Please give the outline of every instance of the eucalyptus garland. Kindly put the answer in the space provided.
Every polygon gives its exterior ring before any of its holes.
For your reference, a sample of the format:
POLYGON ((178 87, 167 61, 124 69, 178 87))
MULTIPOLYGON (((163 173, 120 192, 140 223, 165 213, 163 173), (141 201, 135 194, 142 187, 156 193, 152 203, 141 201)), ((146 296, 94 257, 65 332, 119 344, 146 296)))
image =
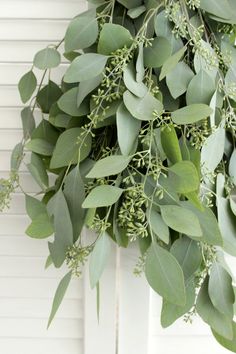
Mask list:
POLYGON ((38 239, 49 238, 47 266, 61 267, 65 262, 69 270, 58 286, 49 320, 50 324, 58 308, 72 276, 80 276, 84 263, 89 260, 91 287, 97 287, 110 253, 110 246, 113 241, 120 247, 127 247, 135 241, 141 252, 135 271, 136 275, 145 272, 148 283, 163 299, 161 325, 167 327, 183 316, 186 322, 191 322, 196 313, 209 325, 217 341, 232 352, 236 352, 236 324, 233 319, 234 315, 235 292, 232 273, 224 260, 224 252, 236 257, 236 50, 235 46, 236 28, 236 0, 90 0, 90 10, 75 17, 69 24, 63 40, 57 45, 51 45, 35 54, 32 69, 23 76, 19 83, 20 96, 25 106, 21 113, 24 136, 12 153, 10 180, 1 180, 0 197, 1 209, 8 205, 11 193, 19 186, 19 168, 23 161, 41 190, 35 197, 26 194, 26 210, 32 221, 25 232, 28 236, 38 239), (51 71, 61 63, 61 52, 70 63, 59 85, 51 80, 51 71), (94 241, 89 242, 82 231, 85 226, 94 231, 94 241), (42 70, 42 78, 38 84, 34 71, 35 67, 42 70), (41 122, 36 127, 34 115, 40 111, 41 122))

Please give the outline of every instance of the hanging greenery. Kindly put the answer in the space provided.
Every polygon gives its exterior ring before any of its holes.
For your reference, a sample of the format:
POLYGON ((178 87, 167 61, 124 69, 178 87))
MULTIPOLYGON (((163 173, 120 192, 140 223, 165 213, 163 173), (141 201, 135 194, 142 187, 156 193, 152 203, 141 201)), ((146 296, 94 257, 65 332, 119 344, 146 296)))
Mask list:
POLYGON ((96 287, 106 265, 112 241, 120 247, 129 247, 129 243, 136 242, 141 252, 135 272, 139 274, 144 270, 148 283, 163 299, 161 321, 162 327, 168 327, 180 317, 191 322, 196 313, 210 326, 217 342, 236 353, 236 324, 233 320, 235 297, 232 275, 224 260, 224 252, 236 257, 236 51, 235 44, 236 0, 90 0, 90 9, 74 18, 69 24, 64 39, 57 45, 48 46, 35 55, 32 69, 20 79, 19 89, 22 102, 27 105, 21 112, 24 136, 12 153, 10 180, 1 180, 0 197, 1 209, 8 205, 11 193, 19 184, 19 168, 27 151, 31 152, 31 159, 26 166, 41 190, 35 197, 26 195, 26 210, 32 221, 25 232, 29 237, 40 239, 54 235, 48 243, 49 255, 47 266, 61 267, 66 262, 69 272, 60 283, 56 293, 50 318, 50 324, 60 304, 72 276, 80 276, 84 262, 89 261, 91 286, 96 287), (59 86, 51 80, 51 71, 61 63, 60 47, 64 56, 70 63, 59 86), (94 231, 96 236, 90 245, 82 230, 85 226, 94 231), (38 84, 33 68, 42 69, 42 79, 38 84), (41 122, 36 126, 34 117, 37 110, 41 113, 41 122))

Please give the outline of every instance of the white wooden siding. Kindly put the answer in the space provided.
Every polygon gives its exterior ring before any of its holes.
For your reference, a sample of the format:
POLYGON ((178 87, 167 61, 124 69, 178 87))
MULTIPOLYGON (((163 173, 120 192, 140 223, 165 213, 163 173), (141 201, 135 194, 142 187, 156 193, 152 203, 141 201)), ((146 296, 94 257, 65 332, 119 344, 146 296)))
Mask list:
MULTIPOLYGON (((35 241, 29 238, 24 233, 29 221, 25 213, 24 197, 19 189, 12 199, 11 208, 0 215, 0 353, 7 354, 83 354, 84 336, 84 284, 83 279, 72 281, 57 317, 48 331, 46 330, 47 322, 54 293, 60 279, 65 273, 67 269, 58 270, 51 268, 45 271, 44 266, 48 253, 46 240, 35 241)), ((33 57, 36 52, 51 43, 56 42, 62 38, 69 20, 86 8, 86 0, 0 0, 0 178, 8 176, 11 150, 16 143, 20 141, 22 136, 20 112, 22 106, 17 89, 17 84, 20 78, 31 66, 33 57)), ((38 191, 38 188, 29 175, 24 165, 20 177, 25 191, 32 194, 38 191)), ((52 73, 52 79, 58 82, 66 67, 64 63, 52 73)), ((40 78, 40 70, 36 71, 36 75, 40 78)), ((40 116, 36 114, 36 118, 39 122, 40 116)))

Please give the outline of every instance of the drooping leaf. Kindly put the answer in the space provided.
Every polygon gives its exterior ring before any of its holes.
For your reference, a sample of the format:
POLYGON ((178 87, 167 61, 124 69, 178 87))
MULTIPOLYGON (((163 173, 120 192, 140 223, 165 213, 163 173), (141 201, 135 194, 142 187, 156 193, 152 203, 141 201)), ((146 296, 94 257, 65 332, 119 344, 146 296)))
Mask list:
POLYGON ((232 283, 232 279, 228 272, 221 266, 221 264, 215 261, 212 266, 210 272, 209 282, 208 289, 210 298, 215 308, 223 314, 232 319, 234 314, 233 305, 235 301, 235 297, 233 288, 232 283))
POLYGON ((89 48, 96 40, 98 35, 98 24, 97 20, 92 12, 86 12, 86 13, 78 16, 71 21, 67 29, 65 36, 65 51, 68 52, 79 49, 89 48))
POLYGON ((30 71, 23 75, 18 84, 18 87, 20 94, 22 102, 25 103, 30 99, 36 88, 37 84, 37 80, 32 70, 30 70, 30 71))
POLYGON ((107 23, 103 25, 100 35, 98 43, 98 53, 106 55, 108 55, 115 51, 124 47, 125 46, 128 48, 132 43, 132 37, 130 33, 127 29, 122 26, 115 24, 109 23, 107 23))
POLYGON ((52 144, 45 140, 41 139, 33 139, 26 144, 26 148, 31 151, 37 153, 41 155, 50 156, 52 155, 54 147, 52 144))
POLYGON ((170 251, 178 261, 183 271, 185 279, 185 281, 188 281, 194 274, 198 269, 200 265, 202 260, 202 256, 201 251, 197 242, 185 236, 183 236, 175 241, 172 246, 170 251))
POLYGON ((52 48, 48 47, 40 51, 35 55, 33 63, 35 64, 33 65, 39 69, 44 70, 53 68, 57 67, 60 63, 61 59, 60 53, 54 48, 52 48))
POLYGON ((49 182, 48 177, 45 166, 44 165, 41 159, 37 154, 33 153, 31 155, 31 161, 28 165, 27 163, 27 167, 29 171, 35 180, 44 191, 48 186, 49 182))
POLYGON ((210 101, 216 89, 215 84, 213 80, 204 70, 200 70, 197 74, 197 75, 194 76, 189 84, 186 95, 186 100, 188 105, 195 104, 210 104, 210 101))
POLYGON ((186 286, 186 302, 185 306, 180 306, 173 304, 169 302, 164 299, 163 300, 161 315, 161 324, 163 328, 166 328, 173 324, 175 321, 189 311, 190 311, 194 304, 195 300, 195 287, 193 282, 189 281, 186 286))
POLYGON ((143 82, 137 82, 136 79, 136 74, 134 66, 132 62, 130 62, 124 70, 124 74, 123 75, 124 81, 126 88, 136 96, 138 97, 142 97, 147 93, 148 89, 143 82))
POLYGON ((143 49, 143 43, 140 43, 139 45, 139 49, 138 56, 136 62, 136 81, 140 83, 141 82, 142 82, 144 77, 145 71, 144 66, 143 49))
POLYGON ((41 214, 40 214, 33 219, 31 223, 25 231, 27 235, 33 238, 39 239, 43 239, 48 237, 52 235, 54 231, 54 229, 49 217, 47 213, 43 213, 41 214))
POLYGON ((153 232, 157 235, 159 239, 163 241, 164 243, 169 244, 170 234, 168 226, 165 224, 161 216, 157 211, 152 208, 150 211, 148 209, 147 214, 147 218, 150 226, 153 232))
POLYGON ((70 164, 74 164, 85 159, 90 152, 91 146, 91 135, 87 135, 86 137, 82 134, 85 132, 80 128, 71 128, 62 133, 59 138, 56 144, 50 164, 50 168, 57 168, 69 165, 70 164))
POLYGON ((127 155, 131 154, 134 148, 141 126, 141 121, 138 120, 134 118, 126 108, 124 104, 122 103, 121 103, 117 111, 116 119, 118 140, 119 146, 122 154, 127 156, 127 155))
POLYGON ((231 156, 229 164, 229 173, 235 185, 236 185, 236 150, 235 148, 231 156))
POLYGON ((141 6, 142 2, 142 0, 116 0, 126 8, 129 9, 134 8, 140 6, 141 6))
POLYGON ((145 272, 149 285, 160 295, 169 302, 182 306, 186 305, 186 296, 185 291, 184 278, 182 270, 176 259, 166 250, 158 245, 157 243, 152 243, 147 253, 145 268, 145 272))
POLYGON ((14 148, 11 154, 11 162, 10 167, 11 165, 11 171, 18 171, 19 168, 23 157, 23 145, 22 143, 18 143, 14 148))
POLYGON ((143 5, 139 6, 138 7, 129 9, 127 13, 129 17, 133 19, 137 18, 141 15, 146 11, 146 7, 143 5))
POLYGON ((72 276, 72 271, 70 271, 63 277, 59 284, 54 297, 51 311, 48 322, 47 328, 49 328, 49 327, 55 316, 59 308, 64 297, 71 280, 72 276))
POLYGON ((113 156, 109 156, 99 160, 95 164, 86 177, 89 178, 100 178, 119 174, 120 173, 127 167, 129 163, 131 158, 127 156, 119 155, 115 155, 113 156))
POLYGON ((174 230, 187 235, 190 236, 198 237, 202 237, 202 230, 198 219, 196 215, 191 211, 185 208, 179 206, 173 205, 164 205, 162 206, 161 207, 161 214, 164 221, 168 226, 174 230))
POLYGON ((27 140, 31 135, 35 128, 35 122, 34 117, 32 111, 30 107, 25 107, 21 112, 21 117, 23 130, 24 138, 27 140))
POLYGON ((47 212, 46 209, 46 205, 39 200, 30 196, 31 195, 26 195, 25 198, 26 209, 27 213, 31 219, 32 220, 36 218, 39 215, 47 212))
POLYGON ((215 338, 218 342, 220 344, 227 349, 232 352, 236 353, 236 323, 234 322, 232 322, 233 332, 233 338, 231 340, 227 339, 224 337, 220 335, 213 329, 212 328, 212 332, 215 338))
POLYGON ((204 282, 198 295, 197 302, 196 306, 197 312, 200 315, 204 322, 205 322, 219 334, 224 337, 228 339, 232 339, 233 337, 232 320, 223 314, 220 313, 213 305, 210 299, 208 292, 209 277, 207 276, 204 282))
POLYGON ((85 198, 85 190, 84 183, 80 174, 79 165, 78 165, 66 176, 65 181, 64 192, 69 210, 73 228, 73 235, 74 243, 78 238, 84 225, 85 215, 85 211, 82 207, 82 204, 85 198))
POLYGON ((50 80, 48 84, 41 89, 37 95, 37 103, 40 107, 43 113, 49 113, 50 110, 53 104, 59 99, 62 94, 62 92, 58 85, 54 83, 54 82, 50 80))
POLYGON ((89 266, 90 283, 92 288, 94 288, 98 283, 107 263, 110 252, 111 246, 108 234, 105 231, 99 238, 96 242, 93 250, 91 254, 89 266))
POLYGON ((102 186, 95 187, 89 194, 86 198, 82 205, 83 208, 92 208, 108 206, 115 204, 122 194, 123 190, 120 188, 108 185, 100 185, 102 186))
POLYGON ((224 19, 230 19, 231 17, 231 9, 228 0, 201 0, 201 2, 200 7, 207 12, 214 15, 224 19))
POLYGON ((161 130, 161 143, 164 151, 167 157, 170 161, 172 164, 182 161, 182 157, 178 139, 175 129, 173 125, 168 125, 161 130))
POLYGON ((125 105, 128 110, 132 116, 140 120, 147 121, 153 120, 154 118, 154 112, 161 113, 163 106, 161 102, 152 96, 149 92, 145 94, 145 96, 141 98, 134 96, 131 92, 127 91, 126 91, 123 96, 124 102, 125 105))
POLYGON ((202 104, 193 104, 188 106, 181 108, 177 110, 172 113, 172 118, 175 124, 191 124, 197 122, 210 116, 212 112, 212 110, 208 105, 202 104))
POLYGON ((98 87, 101 82, 103 77, 101 73, 100 75, 88 80, 80 82, 78 87, 77 98, 77 107, 81 107, 80 106, 88 94, 98 87))
POLYGON ((166 82, 172 96, 175 99, 183 94, 187 91, 188 86, 194 75, 193 71, 190 68, 186 63, 182 61, 183 62, 179 62, 171 72, 167 74, 166 78, 166 82), (178 77, 178 80, 175 79, 178 77))
POLYGON ((80 56, 74 59, 70 66, 67 70, 64 77, 64 81, 67 83, 70 83, 86 81, 98 76, 102 73, 106 64, 108 57, 104 55, 93 53, 88 53, 80 56))
POLYGON ((68 114, 69 115, 76 117, 83 116, 89 113, 89 106, 88 102, 83 102, 78 108, 77 104, 77 98, 78 88, 75 87, 65 92, 60 98, 57 103, 59 108, 64 112, 68 114))
POLYGON ((217 200, 217 206, 218 218, 219 226, 223 240, 223 247, 226 252, 233 256, 236 256, 236 248, 235 239, 236 241, 235 232, 236 224, 235 217, 230 208, 230 204, 228 199, 222 197, 218 197, 217 200))
POLYGON ((144 48, 144 65, 149 68, 158 68, 162 66, 170 56, 171 54, 171 50, 172 50, 170 42, 165 38, 163 37, 156 37, 152 42, 151 46, 144 48))

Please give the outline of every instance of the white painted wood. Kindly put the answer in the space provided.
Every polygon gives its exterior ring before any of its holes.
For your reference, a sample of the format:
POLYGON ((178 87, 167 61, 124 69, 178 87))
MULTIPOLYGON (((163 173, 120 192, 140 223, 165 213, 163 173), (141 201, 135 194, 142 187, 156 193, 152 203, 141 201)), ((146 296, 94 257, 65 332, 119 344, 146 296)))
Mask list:
MULTIPOLYGON (((83 278, 72 280, 56 319, 48 331, 46 328, 52 302, 58 283, 68 270, 66 266, 59 270, 52 267, 45 271, 44 267, 48 254, 47 240, 35 240, 25 235, 25 230, 30 221, 25 215, 24 197, 19 188, 12 199, 10 209, 0 214, 0 352, 4 354, 84 354, 83 346, 84 338, 84 289, 83 278)), ((44 48, 51 43, 56 43, 63 37, 67 25, 70 19, 86 8, 86 0, 0 0, 0 178, 8 178, 10 166, 9 162, 12 148, 21 140, 22 134, 20 112, 22 105, 17 88, 20 77, 31 67, 33 58, 36 52, 44 48)), ((23 165, 21 169, 20 179, 25 191, 33 195, 40 190, 23 165)), ((58 82, 66 69, 64 58, 63 64, 50 74, 54 81, 58 82)), ((40 119, 40 113, 36 110, 35 114, 37 124, 40 119)), ((43 72, 35 70, 38 80, 43 72)), ((63 46, 59 49, 63 53, 63 46)), ((25 161, 29 161, 28 154, 25 161)))

